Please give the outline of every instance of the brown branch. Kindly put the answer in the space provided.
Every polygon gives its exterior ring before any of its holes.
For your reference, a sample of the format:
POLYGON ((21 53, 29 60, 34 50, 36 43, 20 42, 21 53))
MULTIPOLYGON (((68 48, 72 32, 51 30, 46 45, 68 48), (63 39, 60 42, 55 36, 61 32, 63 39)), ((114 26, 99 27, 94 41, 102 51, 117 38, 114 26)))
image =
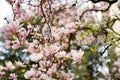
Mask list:
POLYGON ((16 1, 17 0, 15 0, 11 5, 13 13, 13 20, 15 20, 15 15, 14 8, 13 7, 16 1))
POLYGON ((43 7, 44 0, 41 0, 40 5, 42 6, 40 7, 44 18, 46 23, 47 23, 50 33, 51 35, 51 28, 48 21, 47 20, 46 16, 44 12, 43 7))
POLYGON ((84 11, 81 15, 79 19, 81 20, 82 18, 86 12, 97 11, 95 12, 99 11, 104 12, 108 10, 109 10, 109 9, 111 5, 109 3, 109 6, 105 9, 91 9, 84 11))
POLYGON ((48 22, 51 22, 51 20, 50 20, 52 12, 51 7, 50 1, 48 0, 49 9, 50 13, 49 11, 49 17, 48 22))

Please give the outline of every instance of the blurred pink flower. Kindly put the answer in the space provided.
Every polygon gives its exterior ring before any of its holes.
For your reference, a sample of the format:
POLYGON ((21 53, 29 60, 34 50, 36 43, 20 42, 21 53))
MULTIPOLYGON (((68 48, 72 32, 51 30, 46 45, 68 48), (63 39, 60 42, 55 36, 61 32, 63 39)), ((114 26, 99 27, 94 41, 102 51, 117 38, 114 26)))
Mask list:
POLYGON ((39 80, 37 77, 33 77, 29 80, 39 80))
POLYGON ((20 61, 15 61, 16 65, 19 67, 25 67, 25 65, 20 61))
POLYGON ((27 27, 29 33, 30 32, 33 30, 33 26, 29 24, 27 27))
POLYGON ((39 53, 39 51, 38 47, 37 47, 34 45, 30 44, 28 48, 28 51, 31 53, 39 53))
POLYGON ((57 70, 57 64, 53 64, 51 68, 48 69, 47 74, 52 75, 53 72, 54 74, 57 70))
POLYGON ((66 36, 67 35, 71 33, 73 33, 77 30, 75 29, 67 29, 69 28, 65 29, 64 28, 63 32, 66 36))
POLYGON ((12 41, 13 45, 12 46, 13 49, 17 49, 20 48, 20 43, 18 39, 14 40, 16 41, 12 41))
POLYGON ((49 65, 53 63, 52 62, 43 60, 42 62, 42 60, 40 61, 39 62, 40 68, 44 71, 46 71, 46 67, 51 66, 49 65))
POLYGON ((5 45, 5 46, 7 49, 11 48, 12 44, 13 45, 12 41, 6 40, 5 45))
POLYGON ((73 73, 70 73, 66 74, 66 80, 73 80, 75 76, 73 73))
POLYGON ((33 61, 38 61, 42 59, 43 58, 43 54, 41 53, 37 53, 39 54, 32 54, 30 55, 30 59, 33 61))
POLYGON ((47 80, 55 80, 53 79, 52 79, 50 75, 45 74, 41 74, 40 79, 47 80))
POLYGON ((23 15, 23 19, 27 21, 29 21, 29 20, 31 16, 29 13, 26 13, 24 17, 23 15))
POLYGON ((11 38, 12 34, 10 33, 5 33, 4 36, 5 39, 7 39, 11 38))
POLYGON ((9 48, 18 49, 20 47, 20 43, 18 39, 14 40, 16 41, 12 41, 6 40, 5 45, 5 46, 8 50, 9 48))
POLYGON ((14 73, 12 73, 8 76, 11 76, 9 78, 13 80, 17 80, 17 75, 14 73))
POLYGON ((116 79, 120 79, 120 74, 118 73, 116 73, 115 76, 116 79))
POLYGON ((15 69, 15 67, 10 60, 9 62, 5 62, 6 66, 5 69, 7 70, 11 70, 15 69))
POLYGON ((31 70, 25 72, 24 76, 26 79, 30 79, 31 77, 35 76, 35 75, 37 71, 35 69, 31 68, 31 70))
POLYGON ((3 27, 2 30, 4 33, 4 37, 5 39, 9 39, 14 33, 14 36, 17 31, 19 27, 19 22, 17 21, 13 21, 15 22, 10 22, 7 26, 3 27))
POLYGON ((29 49, 25 50, 31 53, 39 53, 39 42, 36 40, 35 40, 31 43, 30 42, 28 48, 29 49))
POLYGON ((77 28, 76 24, 74 22, 70 22, 70 23, 65 24, 65 27, 68 29, 73 29, 77 28))
POLYGON ((5 72, 1 72, 0 70, 0 78, 4 77, 5 76, 5 72))
POLYGON ((115 61, 117 62, 114 62, 114 66, 119 67, 120 67, 120 62, 119 61, 115 61))
POLYGON ((46 44, 45 43, 45 47, 43 48, 45 52, 44 54, 46 55, 44 56, 48 56, 53 54, 60 50, 60 45, 56 43, 57 44, 51 44, 50 46, 46 44))
POLYGON ((57 58, 63 58, 67 57, 67 55, 65 51, 61 51, 55 54, 56 59, 57 58))
POLYGON ((71 50, 72 59, 76 62, 73 63, 79 62, 80 63, 82 59, 82 57, 84 54, 84 52, 80 49, 79 51, 75 50, 71 50))
POLYGON ((27 29, 24 28, 20 28, 19 31, 19 36, 23 37, 21 38, 26 38, 28 36, 29 32, 25 30, 27 29))
POLYGON ((60 77, 62 77, 66 80, 73 80, 75 76, 73 75, 75 74, 68 72, 70 73, 64 73, 66 72, 62 71, 61 70, 60 77))
POLYGON ((17 30, 19 27, 19 22, 17 21, 13 21, 15 22, 11 22, 5 27, 3 27, 3 32, 7 33, 5 32, 10 33, 14 34, 17 30))
POLYGON ((112 72, 116 72, 117 71, 117 67, 113 67, 112 70, 112 72))

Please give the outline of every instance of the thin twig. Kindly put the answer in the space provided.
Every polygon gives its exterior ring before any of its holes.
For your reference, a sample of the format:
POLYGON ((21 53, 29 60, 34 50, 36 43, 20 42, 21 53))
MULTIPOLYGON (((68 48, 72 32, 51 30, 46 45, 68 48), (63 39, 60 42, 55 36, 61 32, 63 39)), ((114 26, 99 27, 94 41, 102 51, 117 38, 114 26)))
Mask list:
POLYGON ((7 24, 9 24, 9 22, 7 18, 6 17, 3 19, 7 21, 7 24))
POLYGON ((105 51, 101 52, 101 56, 107 51, 110 46, 112 46, 112 44, 110 44, 103 50, 105 51))
POLYGON ((47 23, 47 24, 49 28, 50 33, 51 35, 51 28, 48 21, 47 22, 46 16, 43 9, 43 0, 41 0, 40 4, 41 6, 41 10, 46 23, 47 23))

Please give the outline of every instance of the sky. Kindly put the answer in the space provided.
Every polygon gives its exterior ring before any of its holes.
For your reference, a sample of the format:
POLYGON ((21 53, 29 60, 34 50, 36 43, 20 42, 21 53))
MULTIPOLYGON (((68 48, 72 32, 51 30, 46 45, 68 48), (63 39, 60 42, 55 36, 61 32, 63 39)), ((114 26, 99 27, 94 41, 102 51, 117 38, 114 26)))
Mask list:
POLYGON ((10 5, 4 0, 0 0, 0 29, 7 23, 5 19, 4 21, 5 16, 8 20, 12 19, 12 9, 10 5))

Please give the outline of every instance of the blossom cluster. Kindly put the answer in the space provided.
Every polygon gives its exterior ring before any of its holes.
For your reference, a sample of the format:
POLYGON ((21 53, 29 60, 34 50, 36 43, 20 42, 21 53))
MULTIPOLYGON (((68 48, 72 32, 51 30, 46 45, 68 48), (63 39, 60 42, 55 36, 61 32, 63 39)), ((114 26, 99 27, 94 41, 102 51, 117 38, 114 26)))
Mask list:
POLYGON ((23 68, 27 66, 23 65, 25 64, 19 61, 15 61, 15 64, 12 63, 14 62, 9 61, 5 62, 5 66, 0 65, 0 78, 4 79, 2 78, 7 79, 17 80, 17 74, 13 72, 16 70, 18 69, 16 68, 23 68))
MULTIPOLYGON (((61 21, 63 20, 59 20, 58 25, 50 25, 50 26, 46 23, 45 15, 43 18, 41 12, 33 15, 26 13, 21 13, 20 14, 21 10, 18 15, 16 12, 18 11, 14 10, 16 15, 13 16, 15 16, 15 20, 14 21, 10 21, 3 29, 5 41, 5 47, 8 49, 12 49, 16 51, 20 49, 22 49, 22 52, 25 53, 29 53, 30 55, 30 59, 33 63, 34 62, 30 68, 24 74, 25 79, 38 80, 38 79, 49 80, 60 79, 69 80, 73 80, 75 76, 74 75, 67 67, 69 67, 68 63, 71 62, 71 64, 81 63, 82 57, 84 54, 84 50, 83 52, 80 48, 78 49, 71 48, 71 34, 73 34, 76 32, 78 25, 77 27, 77 23, 74 22, 72 18, 68 16, 68 20, 63 21, 63 23, 61 21), (63 24, 64 26, 60 27, 58 26, 61 25, 63 24), (23 16, 24 14, 24 18, 23 16), (35 16, 36 14, 36 18, 35 16), (21 15, 21 19, 20 17, 21 15)), ((55 16, 54 24, 56 23, 56 19, 58 19, 62 18, 62 15, 64 18, 67 13, 68 14, 69 11, 68 11, 64 14, 59 14, 60 16, 55 16)), ((12 63, 10 63, 11 65, 9 69, 11 69, 16 68, 13 66, 12 68, 12 63)), ((9 3, 11 4, 14 6, 15 6, 12 1, 9 3)), ((19 2, 15 2, 16 4, 20 4, 19 2)), ((21 7, 17 5, 18 9, 19 8, 21 7)), ((46 9, 47 6, 44 6, 46 7, 42 9, 46 9)))
POLYGON ((52 33, 50 37, 49 36, 47 35, 44 36, 40 33, 39 32, 40 28, 38 27, 39 26, 35 27, 32 25, 30 23, 25 26, 22 26, 25 24, 20 24, 20 20, 19 23, 19 25, 17 21, 13 21, 15 22, 10 22, 7 27, 3 28, 4 36, 6 39, 5 46, 7 49, 11 49, 16 50, 22 48, 23 48, 23 52, 31 53, 30 56, 30 60, 37 63, 35 68, 33 67, 28 71, 24 75, 26 79, 30 79, 34 80, 31 78, 37 78, 36 80, 40 78, 45 80, 49 79, 50 80, 54 80, 51 78, 55 76, 53 75, 57 75, 55 77, 59 79, 62 77, 58 75, 63 75, 63 77, 62 78, 66 80, 66 79, 69 80, 71 79, 72 80, 74 77, 72 73, 65 73, 63 70, 67 67, 67 63, 66 63, 69 59, 73 60, 73 63, 80 63, 82 59, 82 57, 84 53, 81 49, 77 50, 73 50, 67 51, 69 45, 65 44, 70 40, 66 40, 69 35, 69 33, 67 34, 62 31, 63 32, 56 32, 57 34, 52 30, 56 30, 54 31, 58 30, 53 27, 54 28, 51 28, 52 33), (62 39, 67 41, 60 42, 60 40, 58 40, 62 38, 64 38, 62 39), (56 38, 56 36, 59 36, 59 37, 56 38), (49 42, 49 37, 50 39, 50 41, 49 42), (61 34, 62 37, 60 37, 61 34), (63 35, 64 33, 64 37, 63 35), (38 71, 38 75, 37 73, 38 71))
MULTIPOLYGON (((85 10, 93 9, 94 10, 99 9, 101 10, 109 6, 107 5, 109 4, 102 2, 104 3, 99 3, 99 5, 104 5, 103 7, 99 7, 99 6, 94 4, 87 0, 67 0, 63 1, 59 0, 9 0, 6 1, 11 5, 14 13, 13 20, 9 21, 8 23, 2 30, 4 34, 5 42, 5 47, 9 50, 17 51, 21 50, 22 53, 27 53, 29 54, 30 62, 32 63, 27 64, 23 64, 23 63, 19 61, 14 64, 11 62, 7 62, 5 63, 6 67, 0 66, 0 77, 4 78, 6 74, 4 71, 11 71, 11 73, 9 73, 9 79, 17 80, 17 76, 18 78, 20 76, 16 73, 12 73, 11 69, 12 70, 15 70, 16 66, 14 65, 16 65, 25 69, 25 70, 21 72, 24 74, 24 78, 30 80, 72 80, 77 76, 70 70, 70 65, 80 64, 82 62, 83 58, 84 52, 81 46, 87 45, 91 45, 98 42, 96 41, 101 39, 99 38, 107 35, 105 34, 110 32, 105 29, 104 28, 106 25, 105 23, 98 25, 99 22, 103 22, 102 19, 96 20, 97 15, 95 16, 90 14, 97 14, 93 11, 83 14, 85 10), (87 7, 83 9, 82 3, 86 3, 91 6, 84 5, 87 7), (99 27, 103 24, 103 28, 99 27), (103 34, 101 34, 102 32, 103 30, 103 34)), ((105 14, 101 14, 100 16, 105 16, 105 14)))

